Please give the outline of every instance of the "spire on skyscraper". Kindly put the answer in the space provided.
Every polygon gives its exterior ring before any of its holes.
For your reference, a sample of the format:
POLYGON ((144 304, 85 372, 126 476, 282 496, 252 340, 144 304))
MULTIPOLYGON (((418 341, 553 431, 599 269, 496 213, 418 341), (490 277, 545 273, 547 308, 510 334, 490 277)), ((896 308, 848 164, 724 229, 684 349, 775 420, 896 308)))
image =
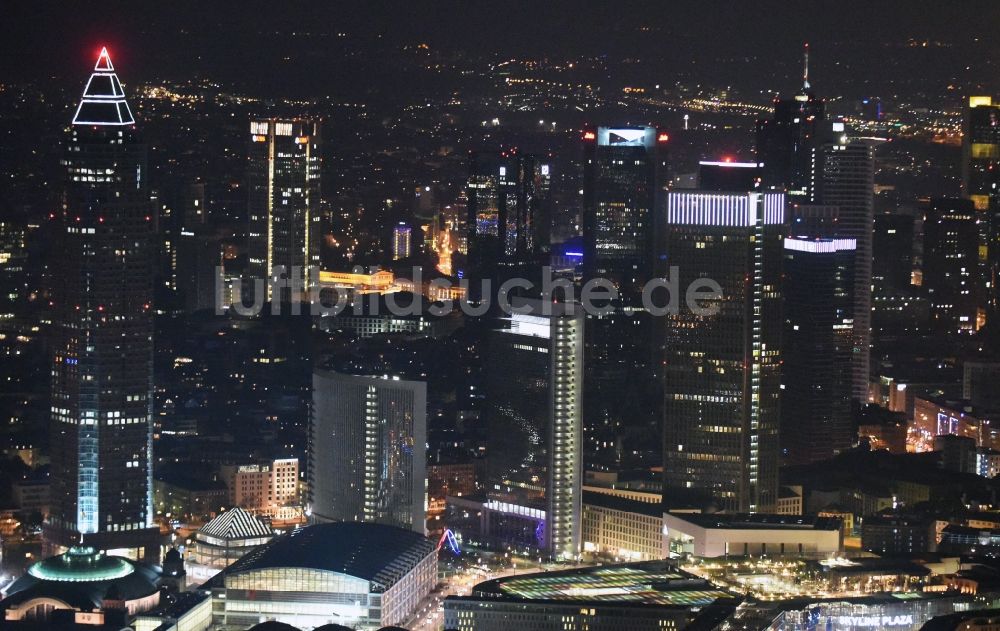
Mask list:
POLYGON ((135 121, 125 98, 124 90, 114 70, 107 48, 102 47, 92 75, 88 81, 73 120, 73 125, 134 125, 135 121))
POLYGON ((809 45, 807 41, 804 45, 804 55, 803 78, 803 90, 807 91, 811 88, 809 81, 809 45))

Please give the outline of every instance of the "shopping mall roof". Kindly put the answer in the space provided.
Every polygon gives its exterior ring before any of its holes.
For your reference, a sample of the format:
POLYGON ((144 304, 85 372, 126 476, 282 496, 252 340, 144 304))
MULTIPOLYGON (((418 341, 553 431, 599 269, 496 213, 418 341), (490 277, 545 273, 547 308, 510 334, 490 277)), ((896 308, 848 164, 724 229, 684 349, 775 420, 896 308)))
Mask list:
POLYGON ((521 601, 537 601, 574 603, 631 604, 693 607, 709 605, 717 600, 735 596, 704 580, 682 571, 666 561, 650 561, 640 563, 602 566, 501 578, 478 584, 473 591, 473 597, 521 601))
POLYGON ((216 583, 222 575, 230 575, 272 568, 306 568, 340 573, 376 583, 384 589, 394 584, 436 549, 436 544, 417 532, 387 525, 353 522, 338 522, 304 527, 276 538, 267 544, 253 550, 225 570, 210 583, 216 583))

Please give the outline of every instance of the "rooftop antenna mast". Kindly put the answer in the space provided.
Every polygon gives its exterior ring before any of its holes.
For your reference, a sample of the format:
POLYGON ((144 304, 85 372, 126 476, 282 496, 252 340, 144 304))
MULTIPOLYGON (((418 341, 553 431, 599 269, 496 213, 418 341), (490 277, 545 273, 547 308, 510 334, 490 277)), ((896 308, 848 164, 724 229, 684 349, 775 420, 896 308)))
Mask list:
POLYGON ((811 87, 809 81, 809 45, 807 41, 804 45, 804 54, 803 77, 803 89, 808 91, 811 87))

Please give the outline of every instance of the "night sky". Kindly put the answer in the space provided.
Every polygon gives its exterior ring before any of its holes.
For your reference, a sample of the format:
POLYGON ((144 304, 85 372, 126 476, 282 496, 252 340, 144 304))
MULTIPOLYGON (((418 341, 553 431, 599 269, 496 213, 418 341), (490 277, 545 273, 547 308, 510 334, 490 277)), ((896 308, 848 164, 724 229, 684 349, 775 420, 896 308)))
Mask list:
MULTIPOLYGON (((84 76, 100 44, 106 44, 130 81, 197 76, 282 95, 345 94, 363 84, 377 84, 391 74, 393 57, 403 46, 426 42, 435 54, 480 58, 606 56, 614 73, 632 70, 649 79, 651 69, 665 81, 688 73, 704 82, 727 83, 746 89, 787 89, 786 80, 798 73, 800 44, 808 39, 814 51, 814 76, 828 95, 837 91, 883 93, 897 89, 900 81, 917 82, 903 92, 939 89, 943 85, 994 87, 1000 44, 992 36, 1000 23, 1000 2, 877 2, 625 2, 576 4, 555 2, 460 2, 448 0, 434 3, 259 2, 24 2, 10 3, 0 26, 4 81, 84 76), (906 47, 909 40, 930 40, 927 48, 906 47)), ((392 76, 391 85, 409 90, 427 87, 419 81, 392 76)))

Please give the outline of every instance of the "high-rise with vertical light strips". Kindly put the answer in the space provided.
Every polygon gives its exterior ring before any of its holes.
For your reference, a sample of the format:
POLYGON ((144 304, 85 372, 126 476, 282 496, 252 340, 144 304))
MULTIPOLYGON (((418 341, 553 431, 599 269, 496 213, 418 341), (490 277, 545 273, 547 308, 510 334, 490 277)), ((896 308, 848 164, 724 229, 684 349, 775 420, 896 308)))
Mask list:
POLYGON ((696 311, 682 301, 675 313, 666 314, 662 336, 664 352, 664 465, 665 497, 684 488, 711 497, 719 509, 741 512, 770 512, 776 508, 781 347, 781 272, 785 198, 784 193, 693 191, 668 192, 661 243, 671 275, 677 277, 684 293, 697 284, 713 281, 721 287, 721 295, 700 303, 696 311))
MULTIPOLYGON (((305 118, 259 118, 250 121, 249 161, 247 178, 248 194, 248 288, 253 287, 254 281, 264 281, 266 300, 278 300, 284 297, 272 295, 271 281, 295 272, 301 280, 308 270, 319 265, 320 216, 320 197, 321 141, 319 121, 305 118)), ((312 283, 306 279, 302 291, 308 290, 312 283)), ((296 298, 290 291, 284 298, 296 298)))
POLYGON ((315 521, 360 521, 380 523, 425 532, 426 476, 427 384, 422 381, 407 380, 369 367, 346 363, 335 370, 317 369, 313 377, 313 399, 310 428, 310 455, 308 478, 312 516, 315 521))
POLYGON ((106 48, 102 50, 70 127, 64 163, 66 177, 62 209, 51 215, 58 243, 52 289, 53 331, 51 423, 52 432, 51 511, 46 527, 46 541, 55 548, 82 543, 104 549, 144 549, 146 556, 156 556, 159 529, 153 524, 151 470, 153 324, 152 315, 153 224, 147 190, 146 149, 138 137, 135 122, 106 48))
POLYGON ((519 550, 534 550, 556 559, 576 559, 580 553, 580 529, 582 473, 580 424, 583 366, 583 314, 580 305, 564 304, 543 305, 540 301, 517 299, 514 306, 518 312, 529 308, 531 313, 512 313, 488 336, 489 358, 487 363, 486 416, 489 434, 488 481, 489 535, 497 544, 519 550))

